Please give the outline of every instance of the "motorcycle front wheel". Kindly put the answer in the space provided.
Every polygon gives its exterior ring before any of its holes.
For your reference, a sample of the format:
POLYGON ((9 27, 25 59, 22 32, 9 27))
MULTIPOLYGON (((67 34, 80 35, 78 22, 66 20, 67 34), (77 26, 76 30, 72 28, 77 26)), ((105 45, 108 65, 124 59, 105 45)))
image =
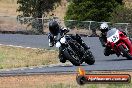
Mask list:
POLYGON ((129 53, 123 46, 124 45, 120 45, 119 48, 123 54, 128 60, 132 60, 132 57, 129 53))
POLYGON ((91 51, 87 50, 84 56, 85 58, 85 63, 87 63, 89 65, 93 65, 95 63, 95 59, 91 51))

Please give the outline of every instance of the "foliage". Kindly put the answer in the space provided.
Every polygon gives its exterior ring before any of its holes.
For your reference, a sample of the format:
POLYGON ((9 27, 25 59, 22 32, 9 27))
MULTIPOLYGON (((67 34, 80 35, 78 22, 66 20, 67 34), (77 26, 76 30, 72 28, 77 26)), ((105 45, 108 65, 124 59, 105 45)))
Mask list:
MULTIPOLYGON (((19 6, 17 10, 17 11, 21 13, 22 14, 18 15, 19 18, 24 17, 28 17, 38 18, 42 18, 43 15, 46 15, 44 14, 54 9, 55 7, 55 3, 58 3, 62 0, 18 0, 17 3, 18 5, 19 3, 19 6)), ((34 23, 37 24, 36 23, 40 25, 36 25, 38 26, 35 25, 35 28, 35 29, 39 29, 37 30, 41 32, 43 31, 42 19, 36 19, 38 20, 35 19, 33 23, 36 22, 34 23)), ((29 19, 29 18, 28 19, 24 18, 25 19, 20 22, 24 24, 28 23, 29 19)), ((32 27, 34 27, 33 25, 32 27)))
POLYGON ((113 12, 111 15, 111 21, 114 22, 119 22, 128 23, 132 23, 132 8, 128 8, 124 6, 118 6, 113 12))
MULTIPOLYGON (((122 3, 123 0, 70 0, 67 12, 66 11, 66 15, 64 19, 67 20, 79 20, 75 22, 76 21, 71 21, 69 24, 68 21, 65 21, 65 25, 71 28, 76 27, 80 28, 84 28, 88 29, 89 27, 89 22, 84 22, 86 23, 79 22, 82 21, 92 21, 90 20, 95 21, 110 21, 111 17, 111 14, 117 6, 122 5, 123 5, 123 1, 122 3)), ((97 29, 97 27, 99 25, 95 25, 97 29)))
MULTIPOLYGON (((71 4, 68 6, 67 14, 66 12, 65 20, 71 19, 72 20, 87 20, 102 21, 109 21, 110 15, 111 17, 111 14, 116 7, 117 6, 119 5, 119 0, 115 1, 117 0, 73 0, 69 3, 71 4)), ((120 0, 120 4, 121 2, 123 0, 120 0)))
POLYGON ((18 0, 17 3, 18 5, 19 3, 19 6, 17 10, 18 11, 23 13, 21 15, 26 17, 30 17, 30 16, 34 17, 38 17, 39 13, 40 15, 44 13, 44 12, 48 12, 54 9, 54 4, 55 2, 59 2, 62 0, 18 0))

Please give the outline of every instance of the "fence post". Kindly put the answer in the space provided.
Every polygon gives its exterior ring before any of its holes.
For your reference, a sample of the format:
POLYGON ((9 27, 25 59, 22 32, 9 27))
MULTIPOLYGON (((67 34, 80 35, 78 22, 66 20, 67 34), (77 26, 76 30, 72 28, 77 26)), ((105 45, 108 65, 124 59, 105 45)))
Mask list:
POLYGON ((128 34, 128 27, 129 23, 125 24, 127 25, 125 29, 127 36, 128 34))

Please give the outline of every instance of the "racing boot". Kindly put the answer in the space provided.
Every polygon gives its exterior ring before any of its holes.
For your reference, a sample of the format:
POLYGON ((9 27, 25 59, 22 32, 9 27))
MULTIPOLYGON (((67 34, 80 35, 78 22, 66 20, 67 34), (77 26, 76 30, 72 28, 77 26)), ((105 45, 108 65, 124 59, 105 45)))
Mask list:
POLYGON ((104 54, 105 56, 109 56, 110 54, 109 50, 110 51, 108 48, 105 48, 104 50, 104 54))
POLYGON ((114 54, 116 53, 112 50, 111 49, 110 47, 106 47, 104 50, 104 54, 105 56, 109 56, 110 54, 114 54))

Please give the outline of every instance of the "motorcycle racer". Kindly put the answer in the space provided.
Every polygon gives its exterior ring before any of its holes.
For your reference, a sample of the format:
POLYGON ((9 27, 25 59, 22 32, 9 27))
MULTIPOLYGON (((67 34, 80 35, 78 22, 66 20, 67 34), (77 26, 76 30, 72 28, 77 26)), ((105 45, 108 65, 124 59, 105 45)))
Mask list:
POLYGON ((111 55, 109 54, 114 54, 115 52, 111 50, 111 48, 107 46, 106 47, 107 40, 107 36, 106 38, 108 30, 110 30, 108 24, 106 23, 102 23, 100 26, 101 35, 100 35, 99 39, 103 47, 105 47, 104 51, 104 55, 107 56, 111 55))
POLYGON ((107 33, 109 29, 109 28, 107 23, 102 23, 100 26, 101 36, 100 34, 99 39, 103 47, 105 47, 105 44, 107 43, 107 39, 106 35, 107 37, 107 33))
POLYGON ((115 28, 110 29, 107 33, 107 41, 106 46, 112 47, 111 48, 119 58, 120 54, 121 56, 125 57, 129 60, 132 60, 132 43, 129 38, 130 37, 128 37, 121 31, 115 28))
MULTIPOLYGON (((111 49, 109 46, 106 46, 107 40, 107 36, 106 38, 107 34, 107 33, 110 29, 107 23, 102 23, 100 26, 101 35, 100 35, 99 39, 103 47, 105 47, 104 51, 104 55, 107 56, 111 55, 109 54, 113 54, 116 53, 112 50, 111 49)), ((127 34, 123 31, 121 29, 117 29, 119 30, 125 35, 127 36, 127 34)), ((131 39, 130 40, 131 42, 131 39)))
MULTIPOLYGON (((63 34, 64 32, 64 34, 68 32, 69 32, 68 28, 61 28, 57 21, 50 21, 49 24, 49 31, 48 35, 49 43, 50 48, 51 47, 55 46, 53 45, 57 43, 56 42, 60 39, 57 38, 60 38, 63 34)), ((74 39, 75 39, 78 43, 84 47, 85 50, 86 48, 86 50, 90 48, 82 41, 81 37, 77 34, 74 36, 70 36, 74 39)), ((63 50, 59 50, 59 56, 60 62, 65 63, 65 60, 62 55, 62 52, 61 51, 63 50)))

